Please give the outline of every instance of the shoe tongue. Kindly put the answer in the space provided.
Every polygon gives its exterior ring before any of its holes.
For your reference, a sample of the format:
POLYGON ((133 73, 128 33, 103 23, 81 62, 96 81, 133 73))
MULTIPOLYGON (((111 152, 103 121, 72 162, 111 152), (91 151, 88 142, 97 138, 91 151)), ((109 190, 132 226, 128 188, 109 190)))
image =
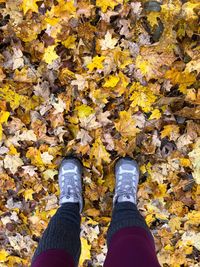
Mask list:
POLYGON ((136 204, 135 202, 136 202, 133 196, 131 195, 127 195, 129 194, 125 195, 122 195, 118 197, 117 202, 127 202, 128 201, 133 203, 136 204))

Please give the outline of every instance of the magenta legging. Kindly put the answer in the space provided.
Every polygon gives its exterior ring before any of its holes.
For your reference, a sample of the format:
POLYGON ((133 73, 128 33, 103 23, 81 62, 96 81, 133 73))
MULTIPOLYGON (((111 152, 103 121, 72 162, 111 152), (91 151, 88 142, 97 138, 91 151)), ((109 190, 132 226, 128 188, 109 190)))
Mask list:
MULTIPOLYGON (((105 261, 104 267, 161 267, 157 259, 154 242, 147 231, 143 228, 133 226, 135 227, 130 227, 124 228, 115 233, 112 238, 105 261)), ((75 267, 73 259, 71 255, 64 250, 58 249, 50 249, 41 253, 35 260, 32 267, 75 267)))

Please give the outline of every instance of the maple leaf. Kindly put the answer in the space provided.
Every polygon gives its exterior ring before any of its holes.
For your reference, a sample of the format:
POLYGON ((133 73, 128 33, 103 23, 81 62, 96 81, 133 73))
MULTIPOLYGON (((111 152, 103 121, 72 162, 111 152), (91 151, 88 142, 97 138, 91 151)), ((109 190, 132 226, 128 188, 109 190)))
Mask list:
POLYGON ((192 163, 193 167, 194 167, 193 172, 193 176, 197 184, 200 184, 200 138, 198 138, 194 146, 194 149, 188 154, 192 163))
POLYGON ((81 127, 82 127, 88 130, 93 130, 98 128, 102 126, 101 125, 100 123, 96 121, 96 117, 95 114, 92 114, 88 116, 83 118, 80 118, 81 127))
POLYGON ((20 104, 22 99, 20 95, 16 93, 12 90, 10 88, 7 84, 5 87, 1 88, 0 89, 0 97, 1 97, 6 100, 6 101, 10 103, 10 105, 13 110, 17 108, 20 104))
POLYGON ((45 52, 43 56, 43 60, 48 64, 52 64, 53 61, 59 57, 56 53, 54 49, 55 49, 56 46, 54 45, 50 46, 48 46, 45 50, 45 52))
POLYGON ((103 163, 102 162, 110 163, 111 159, 110 158, 110 154, 106 151, 105 147, 102 142, 100 138, 101 137, 98 137, 93 144, 90 152, 90 157, 91 159, 94 158, 96 159, 96 165, 99 166, 103 163))
POLYGON ((1 250, 0 253, 0 262, 4 262, 7 258, 9 255, 9 253, 5 250, 1 250))
POLYGON ((64 18, 66 19, 70 17, 73 17, 76 11, 76 7, 74 5, 74 0, 67 0, 69 1, 62 0, 58 0, 58 4, 53 6, 48 14, 49 17, 51 18, 55 16, 56 17, 60 18, 64 18))
POLYGON ((38 149, 33 147, 29 147, 27 153, 26 152, 26 157, 30 159, 31 160, 31 164, 35 165, 35 166, 39 167, 44 165, 41 155, 41 153, 38 149))
POLYGON ((104 56, 95 56, 90 63, 87 64, 87 68, 91 71, 92 71, 96 68, 98 70, 100 70, 104 68, 103 64, 103 60, 104 61, 106 57, 104 56))
POLYGON ((44 164, 52 164, 52 162, 50 161, 52 161, 54 157, 47 152, 43 152, 42 154, 41 152, 41 158, 44 164))
POLYGON ((185 94, 187 91, 187 87, 193 84, 196 80, 196 79, 195 75, 186 71, 182 72, 178 71, 177 70, 173 68, 174 69, 169 70, 165 73, 165 77, 170 80, 173 84, 178 84, 179 86, 179 91, 185 94))
POLYGON ((182 11, 184 16, 189 20, 192 20, 190 19, 194 20, 198 18, 198 16, 197 11, 195 14, 195 9, 198 10, 200 9, 200 4, 198 3, 186 2, 188 3, 184 3, 182 7, 182 11))
POLYGON ((151 26, 152 27, 156 25, 158 25, 158 22, 157 18, 159 17, 160 13, 158 12, 150 12, 147 16, 147 20, 148 20, 151 26))
POLYGON ((167 137, 169 137, 170 140, 176 140, 179 136, 179 127, 176 125, 171 124, 173 125, 168 125, 164 126, 164 128, 161 132, 161 136, 162 138, 167 137))
POLYGON ((80 144, 84 146, 88 144, 88 143, 90 144, 92 140, 92 137, 87 133, 89 132, 83 129, 81 129, 78 133, 76 137, 76 139, 80 139, 80 141, 81 139, 80 144))
POLYGON ((97 114, 97 118, 100 123, 104 126, 107 126, 105 125, 109 124, 113 122, 109 119, 108 120, 108 116, 109 116, 112 114, 108 111, 104 112, 99 112, 101 113, 97 114))
POLYGON ((115 6, 121 3, 123 3, 123 0, 109 0, 111 1, 103 0, 97 0, 96 3, 97 6, 101 7, 102 11, 105 13, 109 7, 112 9, 114 9, 115 6))
POLYGON ((159 109, 154 109, 152 112, 151 117, 150 115, 149 120, 155 119, 159 119, 161 117, 161 113, 159 109))
POLYGON ((23 194, 26 201, 31 200, 33 200, 33 196, 32 195, 36 192, 32 189, 26 189, 23 194))
POLYGON ((93 113, 94 113, 94 110, 90 107, 86 105, 82 104, 84 105, 81 105, 75 108, 77 109, 74 109, 78 111, 78 116, 79 118, 83 118, 87 117, 93 113))
POLYGON ((68 38, 64 41, 61 43, 67 48, 72 49, 76 47, 75 43, 76 39, 76 37, 74 36, 68 36, 68 38))
POLYGON ((105 39, 101 40, 100 41, 101 49, 104 50, 110 49, 114 49, 116 44, 117 44, 118 40, 116 38, 112 38, 112 36, 110 32, 108 30, 105 36, 105 39))
POLYGON ((77 74, 75 74, 76 80, 74 80, 70 83, 73 85, 74 85, 78 86, 78 90, 82 91, 86 88, 88 88, 88 82, 84 76, 77 74))
POLYGON ((114 75, 110 75, 106 80, 104 84, 102 85, 105 87, 112 87, 112 88, 116 86, 118 83, 120 79, 119 77, 114 75))
POLYGON ((138 83, 133 83, 130 90, 132 92, 133 90, 132 96, 131 94, 130 100, 132 100, 131 106, 133 107, 137 107, 137 106, 141 107, 144 112, 148 112, 152 110, 152 104, 156 101, 156 97, 148 87, 143 86, 138 83))
POLYGON ((23 0, 22 5, 22 9, 25 15, 30 9, 33 13, 34 12, 38 13, 38 5, 36 3, 40 0, 23 0))
POLYGON ((15 174, 17 172, 18 168, 19 167, 20 167, 25 164, 23 163, 22 159, 19 156, 15 155, 14 156, 8 155, 6 155, 4 159, 4 168, 8 168, 11 172, 13 174, 15 174))
POLYGON ((8 119, 10 115, 10 113, 6 111, 0 111, 0 142, 2 139, 3 131, 2 124, 7 122, 8 119))
POLYGON ((145 47, 141 49, 140 53, 136 58, 136 63, 135 61, 136 68, 140 69, 141 73, 145 76, 147 80, 150 80, 152 78, 158 78, 163 76, 164 74, 161 69, 162 66, 166 65, 170 65, 175 59, 173 52, 169 53, 168 51, 168 53, 164 51, 163 53, 159 53, 157 52, 155 47, 153 48, 145 48, 145 47))
POLYGON ((80 261, 79 261, 81 266, 82 266, 85 260, 89 260, 91 256, 90 252, 91 248, 91 245, 87 243, 89 242, 83 237, 81 237, 81 246, 82 248, 80 257, 80 261))
POLYGON ((54 180, 54 176, 58 174, 58 171, 56 170, 48 169, 44 171, 43 174, 44 179, 47 180, 49 179, 54 180))
POLYGON ((115 122, 115 126, 117 130, 123 137, 130 138, 135 137, 136 135, 140 130, 137 128, 136 127, 135 120, 131 118, 131 113, 126 111, 121 111, 119 114, 120 118, 119 118, 118 122, 115 122))

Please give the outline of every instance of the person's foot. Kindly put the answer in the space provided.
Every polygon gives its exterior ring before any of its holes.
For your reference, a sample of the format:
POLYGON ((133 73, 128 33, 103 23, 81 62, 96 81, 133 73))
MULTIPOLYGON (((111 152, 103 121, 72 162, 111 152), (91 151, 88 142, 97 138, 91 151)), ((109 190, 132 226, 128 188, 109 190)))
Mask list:
POLYGON ((80 211, 81 212, 83 208, 82 188, 82 184, 81 180, 83 168, 81 163, 77 158, 73 157, 68 157, 70 158, 65 158, 61 163, 59 170, 58 179, 59 177, 60 197, 60 202, 59 200, 60 205, 64 204, 65 203, 79 203, 80 211))
POLYGON ((114 206, 116 202, 122 202, 129 201, 136 204, 137 200, 137 190, 139 178, 139 169, 138 165, 136 161, 128 157, 126 157, 118 159, 115 165, 115 178, 116 176, 115 192, 113 200, 114 206))

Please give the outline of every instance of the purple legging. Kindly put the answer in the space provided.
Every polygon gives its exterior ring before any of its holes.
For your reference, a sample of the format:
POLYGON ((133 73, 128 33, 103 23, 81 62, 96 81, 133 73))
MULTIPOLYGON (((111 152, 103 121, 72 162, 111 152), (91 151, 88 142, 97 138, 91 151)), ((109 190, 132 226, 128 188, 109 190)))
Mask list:
MULTIPOLYGON (((106 258, 105 260, 104 267, 160 267, 159 263, 157 259, 156 254, 154 242, 147 231, 143 228, 134 226, 135 227, 128 227, 121 229, 114 234, 111 240, 106 258)), ((60 249, 48 249, 40 254, 35 260, 32 267, 75 267, 74 261, 71 255, 64 250, 60 249)))

